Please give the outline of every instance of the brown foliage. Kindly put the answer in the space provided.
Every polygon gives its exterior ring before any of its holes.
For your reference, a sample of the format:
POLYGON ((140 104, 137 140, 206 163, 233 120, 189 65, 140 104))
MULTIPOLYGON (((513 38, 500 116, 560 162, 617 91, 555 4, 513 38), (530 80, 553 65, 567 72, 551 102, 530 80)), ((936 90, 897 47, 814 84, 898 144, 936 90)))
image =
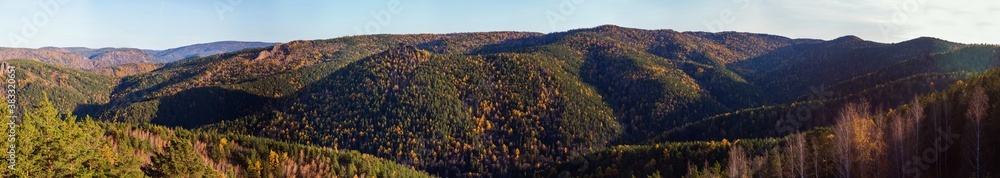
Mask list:
POLYGON ((864 177, 868 176, 881 177, 886 176, 885 168, 886 145, 883 139, 884 135, 883 127, 879 124, 883 122, 878 116, 873 116, 869 110, 870 106, 867 102, 862 102, 858 104, 848 104, 840 114, 837 125, 834 126, 834 144, 836 152, 836 161, 838 168, 838 177, 864 177))

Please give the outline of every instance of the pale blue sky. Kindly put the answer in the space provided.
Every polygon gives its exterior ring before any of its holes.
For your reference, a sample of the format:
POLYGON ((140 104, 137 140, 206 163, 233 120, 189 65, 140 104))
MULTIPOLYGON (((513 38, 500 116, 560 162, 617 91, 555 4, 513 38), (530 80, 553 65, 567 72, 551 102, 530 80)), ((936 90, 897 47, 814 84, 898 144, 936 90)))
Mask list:
POLYGON ((149 49, 164 49, 192 44, 227 40, 277 42, 296 40, 326 39, 358 34, 379 33, 437 33, 499 31, 527 31, 548 33, 608 24, 647 29, 672 29, 680 31, 736 31, 766 33, 798 38, 832 39, 844 35, 856 35, 869 40, 884 42, 897 42, 922 36, 931 36, 964 43, 1000 43, 1000 23, 1000 1, 992 0, 614 0, 517 0, 495 1, 447 0, 367 0, 363 1, 321 0, 274 1, 254 0, 0 0, 0 46, 36 48, 46 46, 73 47, 129 47, 149 49))

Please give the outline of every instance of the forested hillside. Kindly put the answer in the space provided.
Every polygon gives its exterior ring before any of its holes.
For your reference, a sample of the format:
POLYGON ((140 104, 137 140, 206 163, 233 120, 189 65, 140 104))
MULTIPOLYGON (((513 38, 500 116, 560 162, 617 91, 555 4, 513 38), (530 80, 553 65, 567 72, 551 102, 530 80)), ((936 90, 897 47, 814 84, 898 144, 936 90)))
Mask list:
MULTIPOLYGON (((231 159, 201 159, 208 169, 188 168, 210 174, 245 176, 289 173, 254 159, 285 154, 256 146, 275 144, 314 149, 329 157, 352 155, 383 166, 375 170, 328 165, 332 175, 392 175, 390 170, 445 177, 531 177, 578 176, 613 177, 648 176, 765 176, 904 175, 913 172, 885 160, 899 145, 886 140, 894 133, 898 137, 916 132, 935 133, 929 123, 899 134, 889 128, 916 105, 927 106, 950 102, 953 110, 967 110, 969 87, 982 86, 995 104, 997 89, 991 82, 1000 64, 1000 47, 993 45, 967 45, 926 37, 890 44, 867 41, 851 35, 832 40, 794 39, 773 35, 732 32, 711 33, 637 29, 607 25, 555 33, 507 32, 395 35, 363 35, 321 40, 303 40, 200 57, 191 56, 162 66, 138 63, 82 71, 22 60, 11 61, 25 67, 26 87, 45 86, 50 88, 25 88, 49 92, 60 112, 93 116, 107 136, 145 129, 163 137, 178 137, 179 144, 164 138, 146 152, 151 160, 177 161, 173 155, 153 154, 164 149, 197 150, 241 138, 254 145, 240 144, 254 154, 229 154, 231 159), (873 132, 844 132, 844 123, 873 132), (851 155, 865 155, 854 160, 838 160, 847 149, 851 155), (846 164, 844 168, 815 166, 846 164), (812 161, 808 172, 802 160, 812 161), (947 94, 949 99, 934 99, 947 94)), ((968 175, 969 170, 955 168, 965 157, 953 156, 941 160, 943 170, 917 169, 923 175, 968 175)), ((154 176, 174 170, 140 165, 146 175, 154 176)), ((964 125, 965 115, 951 113, 945 120, 964 125)), ((289 161, 306 159, 291 149, 289 161)), ((997 114, 984 115, 987 121, 997 114)), ((917 140, 934 137, 921 135, 917 140)))
MULTIPOLYGON (((18 59, 3 61, 9 66, 13 66, 16 76, 15 75, 16 87, 15 94, 21 102, 32 103, 39 103, 43 94, 47 94, 51 97, 55 107, 60 113, 71 113, 83 115, 96 113, 101 106, 109 102, 109 98, 112 88, 117 85, 117 81, 111 77, 99 75, 87 72, 55 65, 47 64, 31 60, 25 60, 18 59)), ((8 87, 3 87, 0 91, 7 93, 8 87)), ((5 67, 4 71, 8 71, 5 67)))
POLYGON ((105 67, 86 70, 97 74, 119 78, 149 72, 163 66, 162 64, 144 63, 130 63, 109 67, 105 67))
MULTIPOLYGON (((945 90, 913 98, 905 105, 888 109, 875 107, 866 100, 858 100, 832 109, 835 114, 832 125, 781 137, 711 141, 673 142, 636 146, 620 146, 594 152, 526 175, 546 177, 557 176, 574 176, 623 177, 633 176, 694 177, 934 177, 990 177, 1000 174, 995 168, 997 160, 1000 156, 995 153, 1000 144, 992 135, 997 135, 1000 119, 1000 81, 1000 69, 992 69, 983 74, 952 85, 945 90)), ((753 129, 756 125, 738 125, 730 127, 753 129)))
POLYGON ((973 45, 952 51, 913 56, 879 70, 831 85, 817 84, 810 86, 810 90, 794 102, 788 104, 751 108, 717 115, 673 129, 654 139, 653 142, 671 140, 716 140, 724 138, 758 138, 779 136, 793 132, 818 126, 830 125, 834 123, 837 113, 823 111, 842 107, 846 104, 867 98, 875 108, 892 108, 910 102, 914 96, 922 95, 942 90, 951 85, 964 79, 975 76, 988 69, 1000 67, 1000 47, 985 45, 973 45), (762 128, 772 132, 759 132, 762 128))
POLYGON ((743 60, 781 46, 804 42, 776 36, 734 33, 719 34, 683 33, 666 30, 650 31, 609 26, 545 35, 535 33, 501 32, 441 35, 383 35, 361 36, 315 41, 298 41, 277 45, 269 49, 256 49, 176 62, 154 72, 125 78, 115 91, 108 111, 100 118, 130 122, 147 122, 196 128, 211 124, 208 129, 270 136, 329 146, 353 148, 423 166, 440 175, 478 175, 489 173, 500 175, 533 168, 615 143, 635 143, 666 129, 699 118, 755 104, 762 95, 759 89, 725 68, 727 62, 743 60), (448 163, 444 156, 417 162, 403 154, 441 151, 459 147, 457 154, 472 157, 496 157, 496 164, 486 166, 470 161, 448 163), (380 54, 390 53, 401 44, 415 50, 426 50, 423 61, 398 65, 377 60, 380 54), (412 136, 420 139, 394 141, 394 136, 363 135, 377 133, 394 125, 402 132, 442 129, 442 133, 412 136), (731 50, 720 45, 728 38, 749 38, 743 42, 725 42, 734 46, 731 50), (730 97, 736 89, 747 89, 750 96, 730 97), (408 95, 413 96, 411 105, 397 98, 408 95), (507 152, 489 153, 492 148, 508 147, 507 152), (710 93, 720 93, 725 100, 719 101, 710 93), (509 162, 527 163, 509 169, 509 162), (358 67, 373 61, 380 65, 358 67), (400 95, 382 92, 400 90, 400 95), (505 78, 523 75, 528 79, 505 78), (383 117, 388 120, 361 121, 383 117), (672 48, 684 49, 685 53, 675 52, 672 48), (413 106, 428 106, 424 110, 413 106), (376 78, 362 76, 376 74, 376 78), (386 108, 378 111, 369 108, 386 108), (362 96, 372 98, 358 100, 362 96))

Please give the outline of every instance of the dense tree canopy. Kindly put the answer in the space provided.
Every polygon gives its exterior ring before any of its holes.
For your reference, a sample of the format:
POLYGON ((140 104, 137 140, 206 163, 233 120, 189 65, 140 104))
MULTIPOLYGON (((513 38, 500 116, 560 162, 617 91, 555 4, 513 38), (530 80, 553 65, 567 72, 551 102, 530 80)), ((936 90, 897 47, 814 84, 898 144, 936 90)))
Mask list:
POLYGON ((125 175, 212 177, 263 177, 360 176, 393 177, 517 177, 588 176, 605 177, 662 176, 666 177, 731 175, 740 177, 910 175, 915 171, 900 165, 900 159, 915 154, 936 137, 926 135, 943 125, 978 130, 976 139, 965 137, 955 148, 939 152, 949 158, 925 163, 934 169, 917 169, 919 174, 976 176, 996 175, 986 169, 995 142, 989 138, 996 114, 996 102, 995 68, 1000 66, 1000 46, 957 44, 929 37, 889 45, 847 36, 829 41, 787 38, 773 35, 730 32, 715 33, 633 29, 608 25, 547 34, 520 32, 352 36, 323 40, 297 41, 203 57, 192 57, 160 66, 135 64, 90 70, 104 75, 25 60, 8 61, 20 67, 24 103, 40 104, 25 113, 22 137, 38 142, 25 143, 25 153, 71 154, 65 157, 41 156, 23 160, 34 165, 4 175, 81 176, 125 175), (967 89, 981 87, 987 96, 966 94, 967 89), (946 117, 925 115, 947 107, 946 117), (40 143, 67 146, 63 148, 42 147, 40 143), (42 168, 67 171, 51 173, 42 168))

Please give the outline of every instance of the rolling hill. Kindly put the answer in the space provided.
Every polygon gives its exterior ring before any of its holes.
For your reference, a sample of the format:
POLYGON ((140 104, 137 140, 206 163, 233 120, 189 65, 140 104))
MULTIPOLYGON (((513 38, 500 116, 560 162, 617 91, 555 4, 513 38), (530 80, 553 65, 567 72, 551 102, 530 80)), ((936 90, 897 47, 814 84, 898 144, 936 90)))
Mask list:
MULTIPOLYGON (((133 48, 104 48, 96 49, 80 47, 43 47, 38 49, 18 48, 0 48, 0 60, 15 59, 29 59, 76 69, 88 69, 110 68, 125 64, 140 63, 152 64, 157 63, 168 63, 184 58, 208 56, 228 52, 237 51, 250 48, 269 47, 275 43, 223 41, 203 44, 198 44, 163 50, 145 50, 133 48)), ((124 68, 136 68, 133 66, 127 66, 124 68)), ((142 70, 132 70, 135 71, 144 71, 142 70)))
POLYGON ((825 132, 820 128, 836 124, 839 109, 863 99, 880 108, 899 108, 919 96, 943 91, 949 86, 1000 66, 999 47, 991 45, 965 45, 927 37, 896 43, 877 43, 850 36, 830 40, 792 39, 775 35, 731 32, 712 33, 637 29, 607 25, 556 33, 508 32, 353 36, 321 40, 303 40, 200 57, 185 58, 144 73, 126 74, 108 91, 106 104, 95 106, 97 119, 125 124, 154 124, 214 133, 244 134, 336 149, 357 150, 442 177, 493 177, 562 175, 565 169, 571 175, 643 176, 654 173, 639 171, 640 167, 673 176, 686 175, 694 166, 725 161, 735 144, 758 156, 783 144, 784 137, 798 131, 810 131, 812 139, 820 139, 825 132), (802 110, 808 110, 809 117, 786 117, 802 110), (601 167, 578 168, 580 162, 601 167), (672 159, 646 160, 653 157, 668 157, 672 159), (800 119, 789 128, 789 119, 800 119), (739 144, 722 140, 745 140, 739 144))

